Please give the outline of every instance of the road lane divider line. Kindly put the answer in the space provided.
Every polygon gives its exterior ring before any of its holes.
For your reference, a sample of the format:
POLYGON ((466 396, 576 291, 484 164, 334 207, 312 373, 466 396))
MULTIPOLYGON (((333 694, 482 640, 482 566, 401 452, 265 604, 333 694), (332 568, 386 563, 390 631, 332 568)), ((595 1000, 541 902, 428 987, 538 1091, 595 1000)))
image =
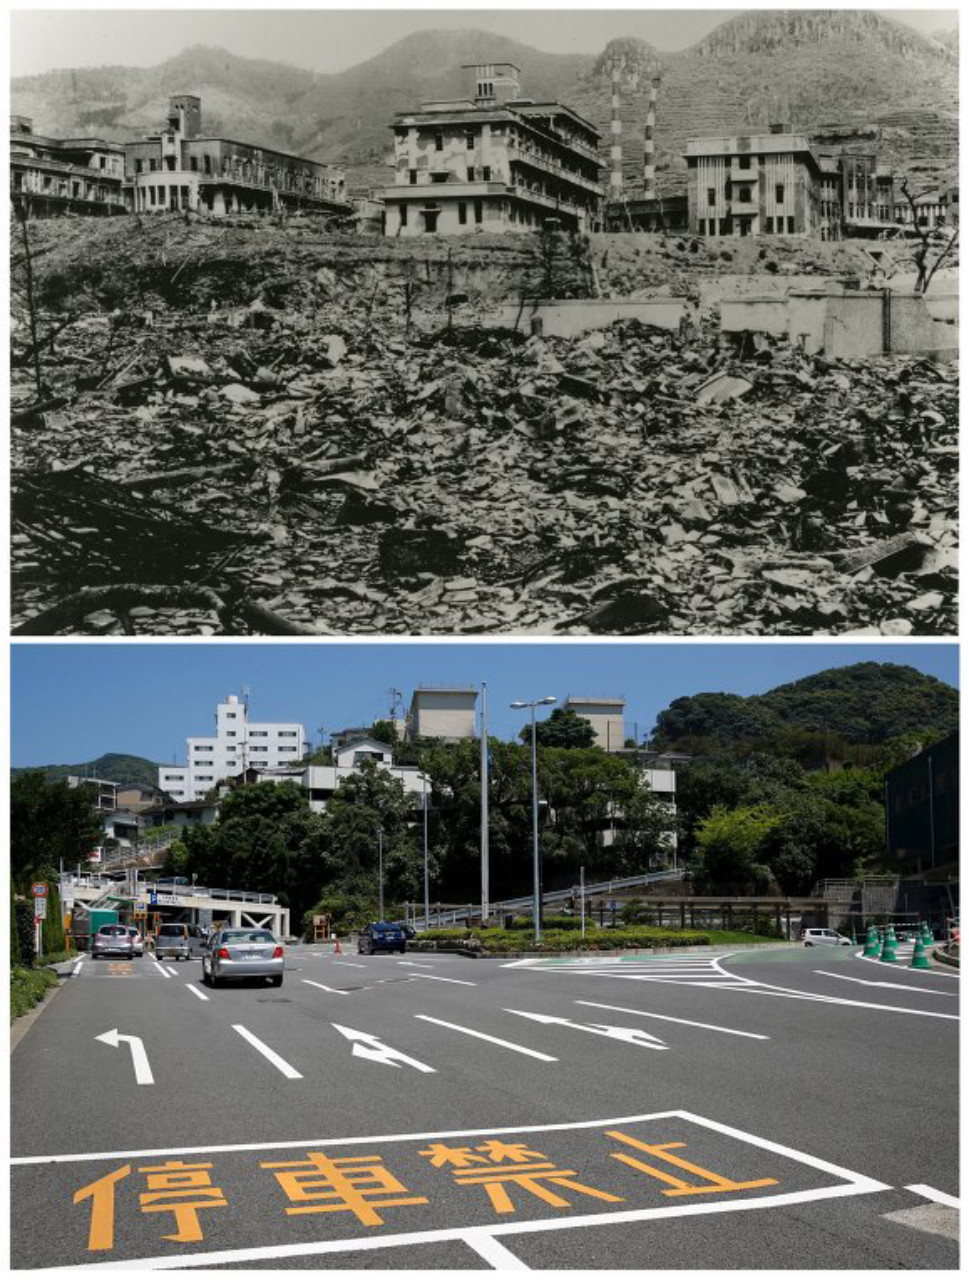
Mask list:
POLYGON ((398 960, 397 964, 412 967, 420 967, 431 968, 435 966, 424 962, 418 962, 403 960, 398 960))
POLYGON ((302 982, 307 985, 311 985, 332 994, 337 994, 345 997, 351 993, 343 990, 332 988, 321 983, 311 980, 303 979, 302 982))
POLYGON ((950 1195, 925 1184, 909 1184, 905 1189, 923 1198, 945 1206, 959 1210, 961 1206, 959 1198, 950 1195))
POLYGON ((903 984, 874 980, 866 980, 843 974, 826 971, 814 970, 816 974, 849 981, 863 985, 882 988, 887 988, 913 992, 917 994, 932 994, 955 998, 959 998, 959 993, 954 991, 943 991, 935 989, 914 987, 903 984))
POLYGON ((459 980, 436 975, 425 974, 413 975, 410 977, 449 983, 460 985, 477 986, 477 983, 466 980, 459 980))
POLYGON ((350 967, 366 968, 368 966, 357 963, 339 960, 334 960, 333 962, 334 964, 343 965, 350 967))
POLYGON ((185 983, 186 989, 198 998, 204 1001, 209 1001, 210 997, 201 991, 194 985, 191 983, 185 983))
POLYGON ((302 1074, 296 1070, 279 1055, 241 1024, 232 1024, 234 1030, 260 1053, 288 1079, 303 1079, 302 1074))
POLYGON ((178 977, 178 970, 172 966, 168 965, 170 966, 165 966, 169 974, 174 977, 178 977))
POLYGON ((764 984, 756 986, 740 986, 724 987, 723 989, 748 993, 772 995, 857 1008, 862 1008, 918 1016, 923 1016, 946 1020, 960 1021, 959 1015, 947 1014, 929 1010, 920 1010, 880 1004, 876 1002, 867 1002, 803 992, 764 984))
POLYGON ((166 978, 170 978, 171 976, 164 967, 152 956, 152 962, 160 973, 166 978))
POLYGON ((532 1270, 525 1263, 487 1231, 467 1231, 463 1237, 465 1243, 494 1269, 499 1271, 532 1270))
POLYGON ((636 1016, 655 1019, 710 1030, 741 1037, 764 1041, 770 1040, 769 1036, 686 1019, 607 1004, 583 1000, 575 1000, 576 1004, 632 1014, 636 1016))
POLYGON ((76 976, 80 972, 83 965, 83 960, 78 960, 75 965, 72 972, 72 976, 76 976))
POLYGON ((469 1028, 427 1015, 417 1014, 415 1018, 454 1030, 473 1037, 546 1062, 557 1062, 558 1058, 521 1045, 469 1028))

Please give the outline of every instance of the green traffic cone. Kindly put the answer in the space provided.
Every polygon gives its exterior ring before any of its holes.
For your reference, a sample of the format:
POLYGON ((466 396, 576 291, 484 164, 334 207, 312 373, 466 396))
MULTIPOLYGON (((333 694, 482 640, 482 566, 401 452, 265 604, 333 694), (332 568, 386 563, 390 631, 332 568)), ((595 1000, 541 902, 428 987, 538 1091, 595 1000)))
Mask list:
POLYGON ((893 943, 897 941, 894 925, 890 922, 887 927, 887 935, 893 943))
POLYGON ((926 954, 925 947, 921 938, 917 938, 912 960, 909 967, 916 969, 930 969, 931 967, 926 954))
POLYGON ((883 962, 897 962, 896 941, 893 934, 887 932, 884 938, 879 959, 883 962))
POLYGON ((865 948, 863 954, 866 957, 878 957, 879 953, 879 942, 877 929, 873 926, 870 926, 867 933, 865 948))
POLYGON ((923 926, 922 931, 922 941, 925 946, 930 946, 934 941, 933 934, 926 921, 923 926))

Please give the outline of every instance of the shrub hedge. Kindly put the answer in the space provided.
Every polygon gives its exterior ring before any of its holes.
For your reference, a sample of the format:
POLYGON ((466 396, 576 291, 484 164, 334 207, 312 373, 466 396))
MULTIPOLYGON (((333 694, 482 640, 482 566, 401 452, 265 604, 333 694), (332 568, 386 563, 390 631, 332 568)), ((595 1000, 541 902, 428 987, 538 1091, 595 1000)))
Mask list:
POLYGON ((30 969, 18 968, 11 971, 10 996, 10 1015, 12 1020, 25 1014, 43 999, 48 990, 58 982, 57 976, 50 968, 30 969))

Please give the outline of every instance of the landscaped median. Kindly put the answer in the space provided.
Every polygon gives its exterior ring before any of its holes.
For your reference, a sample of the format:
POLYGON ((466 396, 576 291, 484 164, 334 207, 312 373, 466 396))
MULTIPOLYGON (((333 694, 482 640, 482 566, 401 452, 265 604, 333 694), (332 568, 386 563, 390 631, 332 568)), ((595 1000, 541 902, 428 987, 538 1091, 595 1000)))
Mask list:
POLYGON ((551 953, 606 950, 647 949, 665 950, 669 948, 776 943, 784 940, 777 937, 736 931, 682 929, 641 926, 609 928, 587 928, 583 936, 578 921, 547 920, 543 928, 541 943, 535 942, 533 926, 516 923, 512 929, 470 927, 440 928, 420 931, 408 947, 414 951, 454 949, 485 956, 515 953, 551 953))

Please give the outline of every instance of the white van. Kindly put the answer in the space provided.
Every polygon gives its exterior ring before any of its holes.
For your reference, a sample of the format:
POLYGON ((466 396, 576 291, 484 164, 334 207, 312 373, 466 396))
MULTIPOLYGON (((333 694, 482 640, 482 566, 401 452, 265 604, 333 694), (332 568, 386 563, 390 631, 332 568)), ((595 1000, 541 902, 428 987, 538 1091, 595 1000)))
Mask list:
POLYGON ((850 939, 830 929, 820 928, 809 928, 803 930, 802 939, 806 947, 817 945, 838 945, 851 946, 850 939))

